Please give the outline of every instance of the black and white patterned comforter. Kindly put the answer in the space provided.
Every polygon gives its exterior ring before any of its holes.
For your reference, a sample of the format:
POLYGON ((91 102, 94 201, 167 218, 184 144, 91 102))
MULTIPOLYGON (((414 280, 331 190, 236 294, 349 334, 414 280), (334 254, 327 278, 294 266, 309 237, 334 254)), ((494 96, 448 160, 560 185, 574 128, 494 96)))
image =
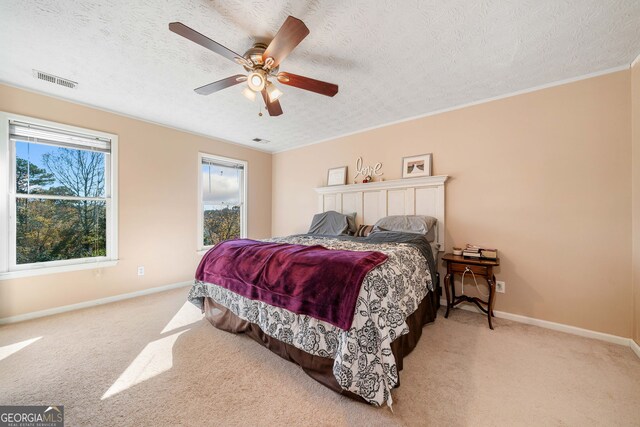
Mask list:
POLYGON ((356 311, 351 329, 345 330, 306 315, 299 315, 282 308, 272 306, 263 302, 249 299, 214 284, 195 281, 187 299, 202 309, 204 297, 210 297, 243 319, 256 324, 267 334, 283 342, 315 355, 335 359, 333 372, 341 387, 358 395, 374 405, 393 404, 390 391, 398 382, 398 370, 390 345, 396 338, 409 332, 405 319, 412 314, 429 291, 434 290, 426 259, 415 246, 401 243, 366 243, 305 235, 274 238, 268 241, 304 245, 321 245, 331 249, 362 251, 380 251, 389 256, 387 261, 369 272, 362 284, 356 306, 356 311))

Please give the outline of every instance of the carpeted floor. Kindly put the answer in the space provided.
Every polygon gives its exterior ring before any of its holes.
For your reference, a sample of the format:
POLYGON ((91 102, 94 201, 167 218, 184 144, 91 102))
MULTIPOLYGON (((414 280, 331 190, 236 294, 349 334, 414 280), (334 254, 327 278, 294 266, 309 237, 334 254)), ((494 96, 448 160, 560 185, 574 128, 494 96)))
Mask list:
POLYGON ((394 391, 394 413, 386 408, 375 408, 341 397, 313 381, 296 366, 277 357, 248 338, 215 330, 185 303, 186 287, 181 289, 36 320, 0 327, 0 404, 23 404, 64 405, 67 425, 266 425, 496 425, 505 426, 528 425, 640 425, 640 361, 629 348, 498 319, 492 332, 479 314, 458 310, 447 320, 440 316, 434 324, 425 326, 422 339, 412 354, 406 358, 400 388, 394 391))

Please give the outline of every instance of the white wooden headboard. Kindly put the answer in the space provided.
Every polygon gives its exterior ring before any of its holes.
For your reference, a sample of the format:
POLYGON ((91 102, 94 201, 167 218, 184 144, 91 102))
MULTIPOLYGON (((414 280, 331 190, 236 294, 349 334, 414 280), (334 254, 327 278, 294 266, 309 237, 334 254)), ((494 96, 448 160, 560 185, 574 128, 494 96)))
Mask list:
POLYGON ((445 186, 448 176, 432 176, 426 177, 346 185, 322 187, 314 189, 318 194, 320 212, 332 210, 346 214, 356 212, 356 224, 373 224, 381 218, 390 215, 426 215, 438 218, 436 240, 441 251, 445 249, 445 186))

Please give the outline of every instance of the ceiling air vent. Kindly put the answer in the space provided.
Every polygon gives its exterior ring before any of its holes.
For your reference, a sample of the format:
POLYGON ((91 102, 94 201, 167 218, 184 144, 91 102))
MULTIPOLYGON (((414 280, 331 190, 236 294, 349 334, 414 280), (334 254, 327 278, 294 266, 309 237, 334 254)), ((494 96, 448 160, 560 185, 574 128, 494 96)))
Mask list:
POLYGON ((266 144, 270 143, 270 141, 265 139, 259 138, 255 138, 251 140, 258 143, 266 144))
POLYGON ((63 86, 69 88, 73 89, 77 87, 78 83, 73 81, 40 71, 36 70, 33 70, 33 74, 35 78, 51 83, 63 86))

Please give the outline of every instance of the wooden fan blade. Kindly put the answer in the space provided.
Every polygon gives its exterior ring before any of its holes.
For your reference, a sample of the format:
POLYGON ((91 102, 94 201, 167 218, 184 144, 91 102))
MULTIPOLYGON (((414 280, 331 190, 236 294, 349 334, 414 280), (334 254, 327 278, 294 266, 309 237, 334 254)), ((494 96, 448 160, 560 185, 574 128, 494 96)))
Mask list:
POLYGON ((240 83, 246 80, 246 75, 238 74, 197 88, 193 91, 201 95, 208 95, 226 88, 240 83))
POLYGON ((261 91, 263 99, 265 103, 270 116, 278 116, 284 113, 283 112, 283 111, 278 100, 276 100, 272 102, 270 102, 268 94, 265 88, 261 91))
POLYGON ((237 63, 241 63, 244 58, 242 56, 220 44, 210 39, 202 34, 179 22, 173 22, 169 24, 169 30, 214 52, 237 63))
POLYGON ((338 85, 317 80, 285 72, 280 72, 277 76, 279 82, 286 85, 292 86, 327 96, 332 97, 338 93, 338 85))
POLYGON ((304 22, 292 16, 288 16, 284 23, 278 31, 274 38, 262 55, 263 62, 266 62, 267 58, 271 57, 274 61, 272 68, 274 68, 279 65, 282 60, 309 34, 309 30, 304 23, 304 22))

